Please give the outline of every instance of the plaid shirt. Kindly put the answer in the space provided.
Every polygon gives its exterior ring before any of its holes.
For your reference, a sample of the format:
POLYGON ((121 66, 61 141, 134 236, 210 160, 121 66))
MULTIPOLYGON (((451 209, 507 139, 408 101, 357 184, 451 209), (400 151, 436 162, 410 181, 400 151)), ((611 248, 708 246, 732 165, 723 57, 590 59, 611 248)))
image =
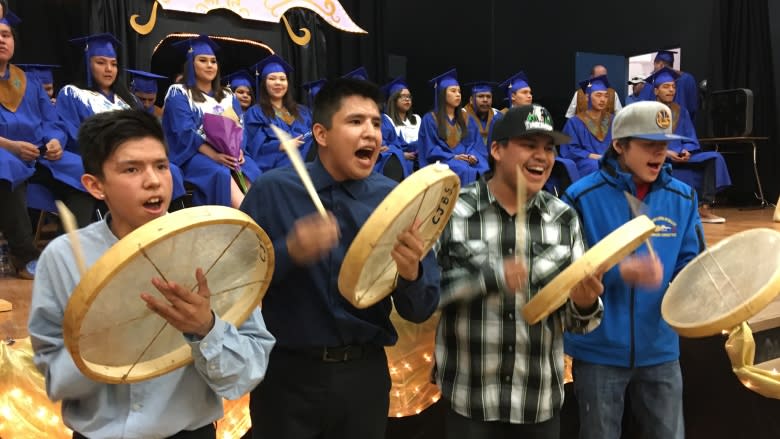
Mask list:
POLYGON ((588 333, 600 324, 603 308, 601 300, 591 315, 580 315, 571 301, 537 324, 530 327, 522 318, 521 309, 530 298, 584 252, 579 220, 574 209, 542 190, 527 202, 525 257, 530 268, 530 280, 519 294, 508 292, 504 281, 503 260, 512 256, 515 248, 515 219, 499 205, 484 180, 480 180, 462 189, 453 214, 436 247, 438 261, 442 269, 441 307, 442 315, 436 342, 437 376, 442 393, 458 414, 477 420, 516 423, 538 423, 549 419, 560 409, 563 399, 563 329, 577 333, 588 333))

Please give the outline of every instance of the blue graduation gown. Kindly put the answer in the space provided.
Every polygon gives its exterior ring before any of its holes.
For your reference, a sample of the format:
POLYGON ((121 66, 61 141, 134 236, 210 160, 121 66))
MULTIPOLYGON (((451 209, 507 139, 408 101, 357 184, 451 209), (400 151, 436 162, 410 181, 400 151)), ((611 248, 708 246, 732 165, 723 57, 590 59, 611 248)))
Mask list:
POLYGON ((300 148, 301 157, 306 157, 312 144, 310 139, 312 122, 310 109, 302 105, 298 105, 299 115, 290 125, 275 115, 271 118, 265 115, 259 105, 255 104, 250 107, 244 115, 244 126, 243 147, 245 151, 254 161, 262 172, 281 167, 287 166, 291 164, 285 151, 280 150, 280 142, 269 126, 274 125, 286 132, 293 138, 303 135, 310 138, 300 148))
POLYGON ((569 159, 558 157, 556 157, 551 174, 544 186, 544 189, 548 192, 557 196, 563 194, 568 187, 566 183, 568 177, 568 184, 573 183, 579 179, 580 175, 575 162, 569 159))
MULTIPOLYGON (((56 112, 64 127, 67 137, 67 144, 63 144, 63 148, 78 155, 80 160, 80 152, 78 144, 78 132, 83 121, 92 116, 104 112, 131 109, 136 103, 129 104, 125 102, 118 96, 114 95, 112 101, 104 95, 95 91, 82 89, 72 85, 67 85, 58 92, 56 112)), ((173 183, 173 199, 179 198, 185 194, 182 171, 172 162, 170 166, 173 183)), ((154 114, 155 106, 146 111, 154 114)))
POLYGON ((578 114, 573 117, 568 119, 563 129, 564 133, 571 137, 571 143, 560 145, 560 154, 562 158, 569 159, 576 163, 579 176, 585 176, 598 170, 598 160, 588 158, 589 154, 597 154, 603 156, 610 145, 611 141, 611 124, 613 116, 608 114, 604 121, 604 125, 598 128, 595 124, 588 126, 594 122, 586 122, 582 119, 588 117, 578 114), (593 133, 599 131, 599 128, 606 131, 601 140, 593 133))
MULTIPOLYGON (((486 173, 489 169, 486 150, 479 137, 479 130, 473 122, 469 120, 468 133, 456 146, 450 147, 445 140, 439 137, 436 120, 433 113, 429 112, 423 116, 418 139, 418 161, 421 167, 437 162, 446 163, 460 178, 462 187, 476 180, 478 176, 486 173), (477 164, 471 165, 467 162, 454 158, 459 154, 468 154, 476 156, 478 160, 477 164)), ((451 126, 454 125, 454 121, 449 121, 451 126)))
MULTIPOLYGON (((673 101, 687 110, 692 120, 698 110, 698 87, 695 78, 690 74, 686 72, 680 72, 680 77, 675 81, 676 87, 676 95, 673 101)), ((644 100, 655 101, 656 97, 654 91, 654 87, 650 84, 646 84, 640 92, 639 99, 644 100)))
POLYGON ((672 113, 673 133, 679 135, 689 137, 691 141, 674 140, 669 142, 668 149, 679 153, 683 150, 689 151, 691 155, 687 163, 675 163, 668 159, 666 160, 672 164, 672 174, 676 178, 695 188, 701 188, 703 173, 702 163, 709 160, 715 160, 715 187, 717 192, 732 184, 725 160, 721 154, 715 151, 702 151, 696 135, 695 129, 687 110, 674 103, 670 106, 672 113))
MULTIPOLYGON (((4 107, 0 106, 0 136, 13 140, 24 141, 34 144, 40 148, 53 139, 57 139, 64 149, 68 139, 62 123, 58 118, 55 109, 38 80, 26 74, 27 82, 22 100, 16 111, 12 112, 4 107)), ((64 150, 62 157, 55 161, 46 160, 42 155, 37 162, 50 170, 55 179, 81 191, 86 191, 80 180, 83 170, 82 160, 77 154, 64 150)), ((0 178, 10 182, 14 187, 31 176, 35 172, 34 163, 26 163, 10 152, 3 150, 0 156, 0 178)))
POLYGON ((413 162, 405 159, 404 155, 407 145, 405 141, 397 134, 396 129, 389 116, 383 113, 381 129, 382 135, 382 146, 387 146, 389 150, 381 152, 375 166, 375 171, 382 174, 385 165, 391 156, 395 156, 398 160, 403 168, 404 174, 404 178, 411 174, 413 167, 413 162))
MULTIPOLYGON (((182 169, 184 180, 195 186, 193 201, 195 205, 231 205, 230 182, 232 178, 230 169, 212 160, 197 150, 206 141, 202 123, 203 113, 220 114, 233 105, 233 95, 228 93, 222 101, 218 102, 210 96, 206 96, 206 101, 201 103, 194 102, 190 97, 188 90, 182 84, 174 84, 169 89, 166 95, 162 123, 164 133, 169 147, 171 161, 182 169)), ((261 173, 254 161, 244 150, 245 163, 240 167, 248 182, 254 181, 261 173)))

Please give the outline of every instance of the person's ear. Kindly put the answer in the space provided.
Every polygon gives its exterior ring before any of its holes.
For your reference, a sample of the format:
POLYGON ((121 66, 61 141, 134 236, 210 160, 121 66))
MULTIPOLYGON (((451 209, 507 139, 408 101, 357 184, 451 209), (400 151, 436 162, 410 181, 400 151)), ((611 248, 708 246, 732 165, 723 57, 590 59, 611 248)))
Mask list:
POLYGON ((98 177, 91 174, 84 173, 81 178, 81 181, 83 185, 90 194, 95 198, 100 200, 104 200, 105 196, 104 187, 102 181, 98 177))
POLYGON ((315 140, 320 147, 327 147, 327 137, 328 132, 327 128, 323 125, 319 123, 315 123, 312 127, 312 134, 315 140))

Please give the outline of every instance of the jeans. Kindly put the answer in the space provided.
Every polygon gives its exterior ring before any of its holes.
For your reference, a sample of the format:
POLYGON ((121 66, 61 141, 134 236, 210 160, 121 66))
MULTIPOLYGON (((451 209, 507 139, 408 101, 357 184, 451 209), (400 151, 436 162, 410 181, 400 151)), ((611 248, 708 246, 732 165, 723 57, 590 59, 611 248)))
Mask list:
POLYGON ((580 426, 579 439, 619 439, 621 435, 621 422, 623 414, 625 394, 630 398, 633 414, 639 423, 644 439, 684 439, 684 433, 682 399, 682 378, 678 360, 653 366, 629 368, 601 365, 584 362, 575 359, 573 367, 575 393, 579 408, 580 426))

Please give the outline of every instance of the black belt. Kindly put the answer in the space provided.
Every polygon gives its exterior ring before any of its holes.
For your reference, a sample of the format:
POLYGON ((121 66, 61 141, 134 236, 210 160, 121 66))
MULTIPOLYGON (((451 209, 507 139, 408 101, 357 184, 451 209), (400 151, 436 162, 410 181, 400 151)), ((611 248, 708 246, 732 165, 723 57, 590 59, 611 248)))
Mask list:
POLYGON ((363 359, 382 351, 382 347, 365 343, 364 345, 350 345, 326 347, 300 348, 290 348, 277 345, 274 349, 296 355, 302 356, 324 362, 344 362, 363 359))
MULTIPOLYGON (((195 430, 183 430, 179 432, 174 435, 169 437, 169 439, 199 439, 216 438, 216 429, 214 424, 211 423, 195 430)), ((88 439, 79 433, 74 431, 73 434, 73 439, 88 439)))

